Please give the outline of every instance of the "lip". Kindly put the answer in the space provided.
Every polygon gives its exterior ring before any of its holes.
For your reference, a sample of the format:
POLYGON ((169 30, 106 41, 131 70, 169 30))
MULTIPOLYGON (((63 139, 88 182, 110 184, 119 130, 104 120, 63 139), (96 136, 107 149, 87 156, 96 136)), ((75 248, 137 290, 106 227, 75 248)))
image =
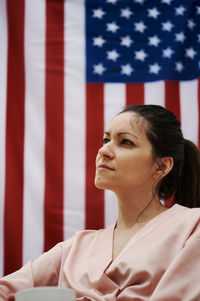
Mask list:
POLYGON ((99 166, 98 164, 98 169, 102 169, 109 170, 113 171, 114 169, 105 164, 100 164, 99 166))

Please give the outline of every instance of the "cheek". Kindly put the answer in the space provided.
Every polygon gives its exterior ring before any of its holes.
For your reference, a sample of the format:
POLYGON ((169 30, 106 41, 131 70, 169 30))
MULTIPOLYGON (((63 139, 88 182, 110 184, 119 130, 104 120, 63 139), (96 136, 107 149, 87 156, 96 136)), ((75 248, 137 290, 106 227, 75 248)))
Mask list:
POLYGON ((139 152, 137 155, 133 157, 127 158, 125 160, 121 161, 121 167, 124 172, 129 172, 139 176, 139 174, 147 174, 151 175, 153 171, 153 165, 152 158, 149 156, 141 155, 139 152))
POLYGON ((98 152, 96 156, 95 164, 96 163, 97 165, 97 161, 98 162, 100 157, 99 152, 98 152))

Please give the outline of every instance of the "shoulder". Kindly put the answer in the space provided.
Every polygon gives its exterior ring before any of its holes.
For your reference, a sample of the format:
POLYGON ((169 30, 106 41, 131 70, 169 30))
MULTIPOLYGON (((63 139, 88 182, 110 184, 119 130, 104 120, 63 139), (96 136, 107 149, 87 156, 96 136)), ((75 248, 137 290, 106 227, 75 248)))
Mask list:
POLYGON ((64 247, 68 247, 70 245, 74 244, 77 240, 82 239, 91 239, 97 237, 103 232, 106 230, 104 229, 100 229, 98 230, 80 230, 74 233, 74 235, 70 238, 64 241, 60 244, 62 248, 64 247))
POLYGON ((108 227, 97 230, 83 230, 76 232, 74 238, 74 242, 77 241, 88 241, 91 243, 95 243, 100 240, 106 240, 106 239, 111 237, 113 232, 114 227, 115 225, 113 224, 108 227))
POLYGON ((200 208, 190 208, 176 204, 173 207, 167 210, 168 211, 166 215, 165 223, 167 227, 167 231, 180 236, 185 236, 185 238, 190 236, 195 233, 199 234, 200 236, 200 208))
POLYGON ((65 254, 69 252, 72 253, 76 250, 80 253, 80 252, 85 253, 85 250, 89 251, 90 250, 94 250, 98 248, 102 248, 102 246, 107 247, 109 247, 112 240, 114 225, 112 225, 104 229, 94 230, 82 230, 75 233, 73 237, 61 243, 62 251, 65 254))
POLYGON ((156 220, 159 224, 168 225, 169 229, 172 228, 174 228, 183 224, 186 225, 190 226, 194 225, 200 221, 200 208, 189 208, 178 204, 174 204, 173 206, 162 213, 156 218, 156 220))
POLYGON ((190 222, 193 223, 197 222, 200 218, 200 208, 190 208, 177 204, 176 204, 170 209, 174 214, 175 212, 174 217, 178 220, 182 220, 186 222, 190 222))

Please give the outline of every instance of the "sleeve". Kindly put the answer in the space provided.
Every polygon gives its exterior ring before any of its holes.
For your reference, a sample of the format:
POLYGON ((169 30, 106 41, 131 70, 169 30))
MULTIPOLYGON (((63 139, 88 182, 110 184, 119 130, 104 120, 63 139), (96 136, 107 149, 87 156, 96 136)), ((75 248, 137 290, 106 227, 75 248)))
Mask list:
POLYGON ((138 294, 134 286, 129 286, 120 293, 117 298, 118 301, 123 300, 129 301, 138 300, 146 300, 146 297, 150 301, 200 301, 200 235, 200 231, 195 233, 188 239, 183 247, 180 251, 174 258, 160 279, 153 292, 149 298, 147 295, 149 293, 144 291, 144 295, 138 294))
POLYGON ((177 256, 173 260, 163 275, 149 300, 150 301, 188 301, 190 300, 195 301, 199 301, 200 299, 200 243, 200 228, 197 232, 192 235, 187 241, 185 245, 177 256))
POLYGON ((10 295, 14 294, 18 291, 27 288, 39 286, 55 286, 58 284, 58 280, 60 272, 61 265, 64 257, 66 257, 66 253, 68 249, 69 249, 71 245, 72 239, 69 239, 63 247, 63 243, 60 243, 47 252, 44 253, 39 257, 36 260, 30 261, 19 270, 0 279, 0 301, 7 300, 10 295), (63 254, 63 249, 64 249, 65 254, 63 254))

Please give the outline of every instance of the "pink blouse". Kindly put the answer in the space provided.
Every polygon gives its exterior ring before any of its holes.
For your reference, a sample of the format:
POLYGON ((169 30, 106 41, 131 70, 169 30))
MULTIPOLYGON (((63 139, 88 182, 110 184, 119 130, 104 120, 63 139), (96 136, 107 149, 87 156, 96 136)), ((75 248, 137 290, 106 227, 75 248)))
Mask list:
POLYGON ((0 279, 0 300, 7 300, 9 295, 25 288, 37 286, 52 286, 69 287, 75 290, 77 299, 81 301, 146 301, 200 301, 200 208, 189 209, 176 204, 171 208, 152 219, 138 232, 132 238, 114 261, 112 261, 113 233, 115 224, 103 230, 79 231, 70 239, 60 243, 37 259, 28 263, 18 271, 0 279))

